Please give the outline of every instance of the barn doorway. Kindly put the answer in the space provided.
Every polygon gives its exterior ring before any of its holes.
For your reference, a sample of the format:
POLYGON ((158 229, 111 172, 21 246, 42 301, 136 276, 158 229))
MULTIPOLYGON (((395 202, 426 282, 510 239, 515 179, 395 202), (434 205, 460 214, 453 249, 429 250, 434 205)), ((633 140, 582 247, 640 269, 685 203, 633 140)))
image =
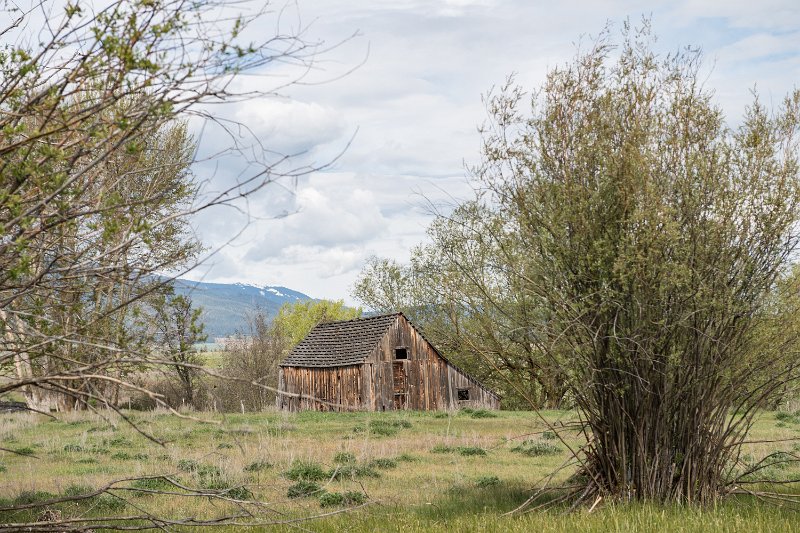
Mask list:
POLYGON ((407 402, 408 384, 405 366, 402 361, 393 362, 394 405, 395 410, 403 410, 407 408, 407 402))

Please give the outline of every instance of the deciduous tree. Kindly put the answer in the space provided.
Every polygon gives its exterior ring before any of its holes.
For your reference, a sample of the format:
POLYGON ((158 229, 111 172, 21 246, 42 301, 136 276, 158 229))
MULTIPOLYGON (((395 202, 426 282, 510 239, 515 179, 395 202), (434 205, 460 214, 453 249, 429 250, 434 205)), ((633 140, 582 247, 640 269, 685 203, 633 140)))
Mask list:
POLYGON ((737 126, 729 126, 711 91, 703 86, 699 52, 689 49, 663 57, 654 52, 648 23, 636 30, 626 24, 620 48, 613 47, 608 31, 571 63, 550 72, 544 85, 529 98, 512 82, 487 100, 490 119, 484 131, 483 161, 475 171, 488 203, 519 236, 527 254, 523 267, 514 270, 527 292, 545 306, 540 320, 527 322, 528 335, 557 364, 580 413, 588 443, 578 453, 582 499, 603 496, 628 499, 708 503, 737 488, 739 452, 759 408, 767 406, 788 381, 796 377, 786 358, 795 358, 797 338, 792 328, 780 329, 770 308, 772 291, 797 251, 800 191, 798 168, 798 127, 800 123, 800 92, 791 93, 773 113, 756 96, 737 126))
POLYGON ((301 341, 317 323, 323 322, 352 319, 361 316, 362 312, 361 308, 351 308, 346 306, 343 300, 334 301, 330 300, 315 300, 305 302, 287 303, 282 306, 273 322, 276 334, 281 335, 286 339, 285 345, 290 349, 301 341))
POLYGON ((250 23, 270 16, 262 7, 248 11, 243 4, 146 0, 116 1, 97 6, 91 3, 42 1, 23 9, 8 5, 3 14, 10 22, 0 33, 6 46, 0 54, 0 366, 4 378, 0 393, 23 392, 32 407, 44 410, 86 406, 91 402, 114 404, 114 391, 131 384, 122 378, 121 369, 150 358, 141 341, 125 326, 136 303, 159 285, 157 275, 188 270, 197 258, 198 244, 188 223, 195 212, 246 197, 279 176, 272 153, 254 154, 265 166, 236 182, 199 197, 199 182, 191 171, 195 148, 182 121, 194 116, 214 120, 205 106, 249 97, 271 91, 236 92, 233 82, 239 74, 277 63, 303 66, 317 48, 293 33, 268 35, 255 42, 245 39, 250 23), (42 24, 33 40, 28 32, 42 24))

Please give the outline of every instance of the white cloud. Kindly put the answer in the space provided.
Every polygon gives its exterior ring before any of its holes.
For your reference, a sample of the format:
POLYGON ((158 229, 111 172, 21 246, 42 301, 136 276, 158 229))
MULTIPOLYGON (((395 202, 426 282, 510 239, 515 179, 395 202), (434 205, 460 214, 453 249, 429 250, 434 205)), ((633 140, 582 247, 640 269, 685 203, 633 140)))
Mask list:
MULTIPOLYGON (((658 49, 668 53, 689 44, 702 46, 708 61, 703 75, 707 87, 716 91, 718 101, 735 123, 749 97, 749 89, 756 84, 770 106, 794 86, 800 70, 800 4, 794 0, 689 0, 649 2, 626 0, 542 2, 483 0, 433 0, 353 1, 301 0, 299 9, 311 39, 320 38, 329 46, 360 30, 364 37, 347 41, 330 51, 308 71, 295 71, 282 65, 271 69, 268 76, 242 78, 239 88, 260 89, 303 75, 305 84, 287 88, 285 98, 267 98, 214 110, 247 124, 263 146, 281 152, 308 152, 288 165, 334 163, 326 171, 282 184, 290 190, 267 188, 242 205, 252 220, 234 246, 223 250, 205 279, 283 285, 320 297, 345 298, 363 260, 372 253, 404 259, 410 247, 425 239, 424 231, 431 218, 419 193, 439 202, 451 194, 462 199, 468 195, 463 164, 479 161, 480 139, 476 129, 486 115, 480 96, 515 71, 520 84, 535 89, 543 80, 547 70, 570 59, 581 36, 598 34, 608 19, 618 26, 627 16, 634 22, 652 13, 658 49), (336 159, 357 127, 358 132, 348 150, 336 159), (353 72, 341 77, 367 57, 367 61, 353 72), (274 219, 282 212, 293 213, 286 218, 274 219)), ((204 214, 197 227, 210 246, 223 242, 247 224, 247 216, 226 210, 204 214)), ((230 158, 216 167, 203 167, 212 184, 230 183, 259 168, 230 158)), ((202 150, 207 154, 230 140, 223 135, 207 133, 202 150)))
POLYGON ((380 210, 372 192, 362 189, 337 188, 324 183, 324 175, 314 176, 311 184, 301 186, 296 192, 295 211, 286 217, 261 222, 257 228, 262 235, 253 245, 245 256, 247 260, 258 261, 282 257, 291 262, 299 259, 298 250, 305 250, 309 247, 334 247, 359 243, 380 236, 387 227, 387 222, 380 210))
POLYGON ((689 23, 698 19, 722 19, 732 28, 759 29, 784 29, 795 30, 800 19, 800 3, 784 0, 686 0, 675 5, 675 12, 681 16, 689 23))
POLYGON ((331 107, 314 102, 304 102, 285 98, 272 97, 258 99, 241 105, 236 112, 236 120, 248 126, 256 137, 267 147, 282 154, 296 154, 309 151, 319 146, 336 140, 341 137, 345 130, 345 120, 341 113, 331 107))
POLYGON ((796 55, 800 47, 800 31, 790 33, 773 34, 762 32, 751 34, 717 51, 717 58, 719 63, 725 65, 760 60, 780 59, 790 55, 796 55))

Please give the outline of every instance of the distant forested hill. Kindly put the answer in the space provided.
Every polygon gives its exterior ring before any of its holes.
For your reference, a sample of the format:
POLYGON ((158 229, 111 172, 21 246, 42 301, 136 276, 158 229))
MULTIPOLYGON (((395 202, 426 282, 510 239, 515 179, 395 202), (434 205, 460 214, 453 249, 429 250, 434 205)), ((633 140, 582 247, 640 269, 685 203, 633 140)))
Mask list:
POLYGON ((186 280, 176 280, 175 285, 176 293, 190 296, 194 307, 203 307, 202 319, 205 325, 205 331, 211 343, 215 337, 227 337, 239 332, 247 334, 249 330, 247 318, 260 310, 270 319, 276 315, 279 308, 286 302, 306 301, 313 299, 302 293, 280 286, 258 286, 239 284, 204 283, 186 280))

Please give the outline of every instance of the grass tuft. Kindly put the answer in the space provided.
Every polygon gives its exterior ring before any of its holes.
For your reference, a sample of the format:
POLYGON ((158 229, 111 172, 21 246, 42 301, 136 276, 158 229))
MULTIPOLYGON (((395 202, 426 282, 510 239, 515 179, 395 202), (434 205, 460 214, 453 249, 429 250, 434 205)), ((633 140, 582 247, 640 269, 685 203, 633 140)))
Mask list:
POLYGON ((486 450, 480 447, 474 446, 461 446, 456 449, 459 454, 463 456, 486 456, 487 454, 486 450))
POLYGON ((263 460, 259 460, 249 464, 242 469, 247 472, 260 472, 272 468, 273 464, 267 461, 263 460))
POLYGON ((295 460, 287 471, 284 472, 284 477, 290 480, 297 481, 321 481, 329 478, 328 473, 318 463, 307 461, 295 460))
POLYGON ((36 504, 54 499, 58 496, 45 491, 23 491, 14 498, 12 503, 16 506, 25 505, 36 504))
POLYGON ((775 418, 779 421, 792 423, 796 423, 800 422, 797 416, 789 412, 784 411, 780 411, 775 414, 775 418))
POLYGON ((95 489, 89 486, 83 485, 71 485, 62 492, 63 497, 72 497, 83 496, 92 493, 95 489))
POLYGON ((525 440, 510 449, 511 451, 531 457, 536 457, 554 455, 561 453, 562 449, 558 446, 545 442, 533 440, 525 440))
POLYGON ((355 491, 348 491, 343 493, 333 492, 323 493, 319 498, 320 506, 324 508, 327 507, 360 505, 366 502, 366 497, 363 493, 355 491))
POLYGON ((308 497, 323 491, 323 489, 316 483, 309 481, 302 480, 290 486, 287 490, 287 497, 294 499, 308 497))
POLYGON ((193 473, 202 478, 219 477, 223 474, 218 467, 211 465, 203 464, 191 459, 180 459, 177 464, 178 469, 184 472, 193 473))
MULTIPOLYGON (((131 485, 132 488, 137 489, 141 489, 147 491, 174 491, 177 489, 167 478, 161 477, 155 477, 151 478, 136 479, 131 485)), ((143 495, 147 494, 145 491, 138 494, 143 495)))
POLYGON ((481 476, 476 479, 475 484, 478 487, 483 488, 492 487, 496 486, 500 484, 500 479, 496 476, 481 476))
POLYGON ((346 464, 344 465, 338 465, 327 474, 325 479, 343 480, 348 479, 354 480, 360 478, 377 478, 381 475, 370 465, 365 465, 346 464))
POLYGON ((356 459, 355 455, 349 452, 342 452, 344 451, 334 454, 333 461, 338 464, 346 464, 355 463, 356 459))
POLYGON ((493 418, 497 418, 497 414, 491 411, 484 409, 477 409, 467 407, 460 409, 460 414, 464 414, 476 419, 493 418))
POLYGON ((373 468, 386 469, 397 468, 397 461, 393 459, 387 458, 378 458, 373 460, 368 463, 368 466, 373 468))
POLYGON ((429 451, 432 453, 457 453, 463 456, 486 456, 487 454, 486 450, 480 447, 474 446, 461 446, 455 447, 442 444, 437 444, 429 451))

